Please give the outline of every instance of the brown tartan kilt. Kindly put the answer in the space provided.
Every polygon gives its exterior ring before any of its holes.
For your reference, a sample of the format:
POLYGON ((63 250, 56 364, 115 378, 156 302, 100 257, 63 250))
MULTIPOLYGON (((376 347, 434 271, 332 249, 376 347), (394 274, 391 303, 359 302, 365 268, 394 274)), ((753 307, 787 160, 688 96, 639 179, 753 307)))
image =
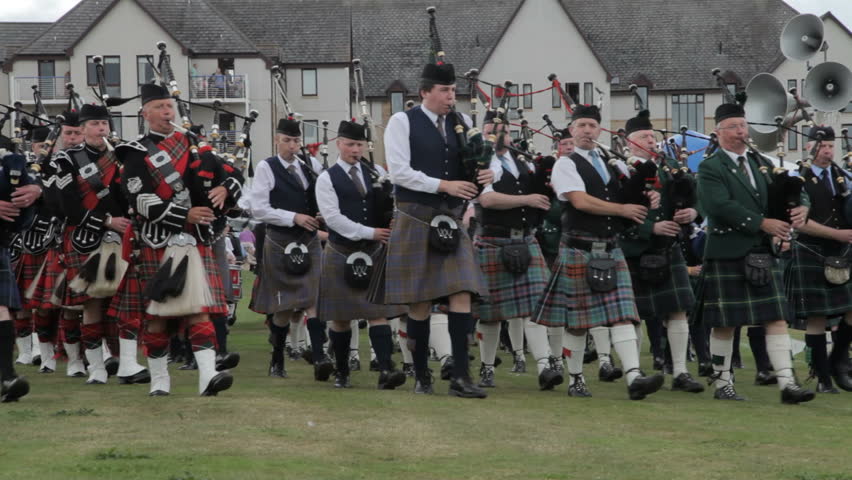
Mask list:
MULTIPOLYGON (((23 252, 21 255, 16 267, 16 280, 22 298, 25 292, 29 289, 33 282, 38 280, 39 273, 47 255, 47 250, 43 253, 39 254, 35 254, 23 252)), ((28 310, 38 308, 37 302, 31 298, 23 298, 22 310, 28 310)))
POLYGON ((370 302, 367 296, 367 289, 360 290, 353 288, 347 284, 344 278, 347 257, 357 251, 363 251, 372 257, 374 267, 372 275, 376 275, 376 268, 383 250, 379 242, 369 242, 363 250, 349 247, 328 241, 322 257, 322 271, 319 284, 319 295, 317 305, 318 317, 324 321, 348 321, 356 319, 372 320, 382 318, 392 318, 407 313, 407 307, 399 305, 380 305, 370 302))
POLYGON ((687 267, 679 245, 674 245, 670 250, 669 278, 658 285, 651 285, 640 278, 639 267, 640 257, 627 258, 628 265, 634 290, 636 306, 641 317, 645 319, 652 318, 667 319, 668 315, 672 313, 692 311, 695 304, 695 296, 689 278, 687 267))
MULTIPOLYGON (((227 314, 228 310, 223 286, 211 246, 197 245, 198 251, 203 263, 209 286, 214 303, 211 307, 203 307, 202 313, 214 314, 227 314)), ((160 267, 166 247, 155 249, 143 244, 141 248, 137 265, 137 274, 141 291, 144 292, 146 282, 154 276, 160 267)), ((149 321, 164 318, 146 313, 144 318, 149 321)), ((149 300, 142 295, 143 304, 147 307, 149 300)))
POLYGON ((317 301, 322 263, 322 249, 319 238, 315 233, 305 232, 298 236, 289 235, 267 228, 263 252, 263 263, 259 267, 260 273, 257 287, 253 293, 253 310, 258 313, 273 314, 278 312, 303 310, 315 306, 317 301), (308 247, 311 265, 307 273, 300 276, 291 275, 284 270, 283 258, 286 245, 298 239, 308 247))
POLYGON ((544 292, 550 277, 550 270, 546 263, 538 242, 534 236, 529 236, 522 240, 514 240, 509 238, 476 236, 473 241, 479 265, 488 284, 489 293, 487 299, 474 306, 474 311, 481 322, 492 323, 519 318, 526 318, 531 316, 544 292), (531 261, 527 271, 518 275, 508 272, 504 266, 501 254, 501 246, 524 243, 530 251, 531 261))
POLYGON ((383 281, 375 282, 369 294, 371 301, 381 304, 409 304, 435 301, 457 293, 466 292, 482 297, 487 295, 488 289, 484 276, 477 263, 471 240, 461 222, 461 206, 451 213, 459 225, 460 241, 457 250, 448 254, 436 252, 429 246, 429 223, 434 216, 442 212, 425 205, 409 202, 397 202, 390 239, 387 245, 383 281))

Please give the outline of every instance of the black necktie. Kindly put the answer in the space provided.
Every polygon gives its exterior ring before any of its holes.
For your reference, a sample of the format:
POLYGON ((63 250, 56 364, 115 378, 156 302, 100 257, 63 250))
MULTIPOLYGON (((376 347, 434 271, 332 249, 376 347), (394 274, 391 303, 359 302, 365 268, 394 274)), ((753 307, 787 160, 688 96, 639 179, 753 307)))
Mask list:
POLYGON ((297 173, 296 168, 296 166, 291 164, 291 165, 287 167, 288 172, 292 175, 303 190, 305 189, 305 186, 301 178, 297 173))
POLYGON ((832 195, 834 194, 833 183, 831 178, 829 174, 829 169, 827 168, 825 169, 824 169, 821 175, 821 178, 823 182, 828 190, 832 195))

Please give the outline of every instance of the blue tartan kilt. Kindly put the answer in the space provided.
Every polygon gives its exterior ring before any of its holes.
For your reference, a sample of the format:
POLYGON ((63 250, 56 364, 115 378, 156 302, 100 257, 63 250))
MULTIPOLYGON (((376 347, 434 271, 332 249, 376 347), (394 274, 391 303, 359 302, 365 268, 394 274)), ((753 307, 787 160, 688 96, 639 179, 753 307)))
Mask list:
POLYGON ((796 318, 791 322, 791 328, 806 330, 807 318, 816 316, 833 317, 841 317, 847 312, 852 310, 852 280, 843 285, 833 285, 826 280, 824 270, 824 256, 848 256, 848 247, 835 242, 826 241, 821 244, 809 243, 795 243, 792 257, 785 270, 785 283, 788 300, 796 318))
POLYGON ((19 288, 15 277, 15 273, 12 268, 9 249, 5 247, 0 247, 0 305, 4 306, 14 311, 20 310, 22 306, 19 288))
POLYGON ((695 297, 689 277, 685 260, 678 245, 675 245, 670 251, 669 278, 659 285, 651 285, 641 279, 639 271, 639 257, 629 258, 627 260, 631 275, 637 309, 641 317, 646 319, 651 318, 667 319, 670 314, 680 312, 690 312, 695 306, 695 297))
POLYGON ((732 327, 754 325, 762 325, 769 321, 781 320, 790 321, 793 317, 792 311, 784 293, 782 268, 776 258, 769 284, 763 287, 754 287, 746 281, 744 270, 744 259, 706 259, 699 282, 696 307, 693 322, 697 324, 704 323, 711 327, 732 327))
POLYGON ((532 235, 523 240, 495 237, 477 237, 473 238, 479 266, 485 277, 488 287, 488 298, 474 307, 480 321, 488 323, 531 316, 546 287, 550 274, 538 242, 532 235), (503 265, 500 247, 515 243, 526 243, 530 249, 531 262, 526 272, 516 275, 507 271, 503 265))
MULTIPOLYGON (((592 257, 591 253, 584 250, 568 247, 564 239, 559 248, 559 253, 553 268, 545 294, 539 302, 532 318, 534 322, 550 327, 565 327, 571 329, 585 329, 625 322, 640 323, 640 317, 635 304, 634 295, 629 269, 622 250, 618 247, 609 252, 616 263, 616 276, 617 284, 614 290, 604 293, 593 292, 586 281, 586 265, 592 257)), ((607 241, 608 239, 589 237, 579 238, 588 241, 607 241)))

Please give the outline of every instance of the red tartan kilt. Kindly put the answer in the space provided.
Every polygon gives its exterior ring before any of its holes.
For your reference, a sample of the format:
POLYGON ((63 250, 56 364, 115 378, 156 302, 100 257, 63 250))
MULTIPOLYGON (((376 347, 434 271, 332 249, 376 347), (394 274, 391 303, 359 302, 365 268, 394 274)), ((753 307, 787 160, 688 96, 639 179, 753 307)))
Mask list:
POLYGON ((19 290, 20 290, 23 303, 22 310, 30 310, 38 307, 37 303, 31 299, 23 298, 24 293, 32 284, 39 270, 47 255, 47 252, 36 255, 23 252, 17 264, 16 277, 19 290))
POLYGON ((68 285, 72 279, 74 279, 88 258, 90 254, 81 254, 74 249, 71 243, 71 237, 75 227, 67 227, 63 235, 63 243, 62 247, 63 255, 63 260, 66 270, 66 280, 67 278, 66 288, 63 297, 63 306, 70 306, 81 305, 92 298, 88 295, 74 292, 68 285))
MULTIPOLYGON (((228 314, 228 308, 224 288, 212 248, 208 246, 199 245, 197 248, 202 259, 212 297, 214 301, 213 306, 203 308, 203 313, 214 314, 228 314)), ((140 252, 138 263, 138 274, 141 290, 144 291, 146 282, 155 275, 160 266, 166 248, 154 249, 143 245, 140 252)), ((149 320, 162 318, 145 313, 145 318, 149 320)), ((149 301, 143 298, 146 308, 149 301)))
POLYGON ((118 288, 116 295, 112 297, 106 312, 107 317, 115 320, 120 323, 134 322, 144 317, 145 306, 142 297, 142 289, 134 266, 131 264, 127 271, 118 288))
POLYGON ((33 308, 50 309, 54 309, 60 307, 50 301, 60 276, 65 269, 60 260, 60 252, 58 248, 54 248, 47 251, 45 259, 45 267, 38 281, 31 299, 27 300, 33 305, 33 308))

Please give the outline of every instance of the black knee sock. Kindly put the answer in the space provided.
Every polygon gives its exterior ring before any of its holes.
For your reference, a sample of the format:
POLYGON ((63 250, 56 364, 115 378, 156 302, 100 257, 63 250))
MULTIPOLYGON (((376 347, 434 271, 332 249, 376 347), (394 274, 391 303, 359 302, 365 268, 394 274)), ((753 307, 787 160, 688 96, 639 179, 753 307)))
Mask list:
MULTIPOLYGON (((740 348, 739 348, 741 336, 741 327, 736 327, 734 333, 733 346, 732 355, 732 359, 731 363, 733 368, 734 365, 742 364, 740 348)), ((757 361, 757 357, 755 357, 756 363, 757 361)), ((765 345, 764 350, 765 352, 765 345)))
POLYGON ((389 325, 377 325, 370 327, 368 332, 372 347, 376 355, 376 359, 380 371, 390 370, 390 364, 392 351, 393 347, 392 342, 392 332, 389 325))
POLYGON ((350 330, 339 332, 330 329, 329 334, 335 357, 337 371, 341 374, 345 375, 349 375, 349 347, 352 335, 352 331, 350 330))
POLYGON ((13 350, 15 342, 14 321, 0 321, 0 381, 12 379, 17 376, 14 369, 13 350))
POLYGON ((448 327, 452 350, 453 360, 453 377, 458 378, 465 378, 469 377, 468 338, 468 334, 473 316, 469 313, 448 312, 448 327))
POLYGON ((423 320, 416 320, 409 318, 406 319, 408 342, 408 347, 411 352, 416 376, 420 378, 427 376, 428 372, 429 339, 431 327, 430 316, 423 320))
POLYGON ((325 324, 326 323, 315 317, 310 317, 307 322, 307 328, 310 338, 313 357, 314 362, 315 362, 325 357, 325 355, 323 347, 326 340, 325 324))
POLYGON ((284 326, 280 326, 270 323, 269 326, 271 333, 271 337, 273 349, 272 356, 272 362, 283 365, 284 361, 284 350, 287 336, 289 332, 289 323, 284 326))
POLYGON ((845 322, 845 319, 842 319, 836 331, 833 336, 833 344, 830 359, 832 364, 842 362, 849 358, 849 351, 850 343, 852 343, 852 327, 845 322))
POLYGON ((228 354, 227 343, 227 333, 228 335, 227 317, 223 316, 217 316, 212 318, 215 331, 219 354, 228 354))
POLYGON ((749 344, 755 360, 756 368, 759 371, 773 371, 773 367, 769 358, 766 347, 766 335, 764 327, 752 327, 748 329, 748 334, 749 344))
POLYGON ((815 375, 821 383, 828 385, 832 384, 830 375, 826 341, 824 334, 807 334, 805 337, 806 344, 811 350, 811 365, 814 371, 815 375))
POLYGON ((699 324, 699 325, 690 326, 690 335, 699 363, 704 364, 710 363, 709 342, 709 331, 703 325, 699 324))
POLYGON ((663 330, 662 321, 657 317, 651 317, 646 320, 647 333, 650 345, 651 352, 654 358, 664 358, 663 335, 663 330))

